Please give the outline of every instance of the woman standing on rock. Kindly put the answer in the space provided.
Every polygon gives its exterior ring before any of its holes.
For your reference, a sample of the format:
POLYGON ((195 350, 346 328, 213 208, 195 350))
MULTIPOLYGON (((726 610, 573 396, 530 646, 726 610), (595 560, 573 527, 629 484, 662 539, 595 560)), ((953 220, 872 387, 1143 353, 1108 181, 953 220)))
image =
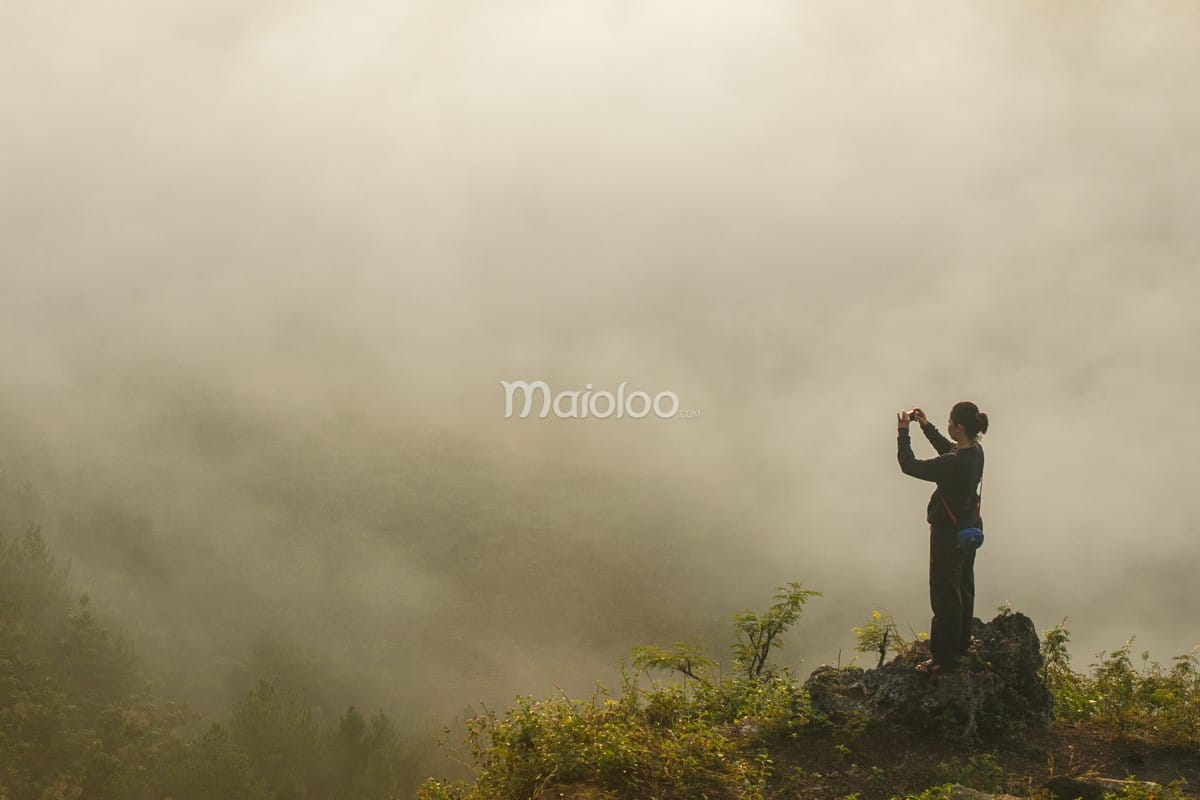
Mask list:
POLYGON ((970 527, 982 528, 977 490, 983 478, 984 455, 978 439, 988 429, 988 418, 974 403, 963 401, 951 409, 948 424, 949 439, 942 435, 919 408, 898 412, 898 460, 902 473, 938 484, 927 506, 927 520, 930 525, 930 596, 933 616, 930 633, 931 658, 916 667, 922 672, 936 673, 953 667, 970 646, 970 631, 973 618, 975 548, 965 549, 959 547, 958 530, 970 527), (915 418, 926 437, 939 454, 935 459, 921 460, 914 456, 909 435, 909 425, 915 418))

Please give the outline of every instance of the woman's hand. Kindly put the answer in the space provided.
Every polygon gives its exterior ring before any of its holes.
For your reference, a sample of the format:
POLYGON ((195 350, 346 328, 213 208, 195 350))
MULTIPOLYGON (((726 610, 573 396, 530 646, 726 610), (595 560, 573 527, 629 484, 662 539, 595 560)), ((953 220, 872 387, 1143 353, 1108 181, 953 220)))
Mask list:
POLYGON ((903 410, 897 413, 897 417, 898 429, 905 430, 908 428, 912 420, 908 412, 903 410))
POLYGON ((925 412, 919 408, 913 408, 911 411, 910 417, 916 420, 923 428, 928 422, 925 412))

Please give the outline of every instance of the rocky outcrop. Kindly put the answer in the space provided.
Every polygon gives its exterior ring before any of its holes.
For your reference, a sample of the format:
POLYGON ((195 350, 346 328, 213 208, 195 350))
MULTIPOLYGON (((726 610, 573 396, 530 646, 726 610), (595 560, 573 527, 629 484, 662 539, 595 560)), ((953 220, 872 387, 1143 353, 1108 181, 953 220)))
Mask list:
POLYGON ((916 664, 928 657, 927 644, 920 642, 878 669, 823 667, 813 672, 806 684, 814 710, 836 723, 860 720, 889 724, 911 730, 929 732, 958 740, 1019 733, 1028 723, 1050 721, 1053 701, 1039 674, 1042 663, 1039 639, 1032 621, 1022 613, 1003 612, 988 623, 974 621, 972 649, 953 671, 929 676, 916 670, 916 664))

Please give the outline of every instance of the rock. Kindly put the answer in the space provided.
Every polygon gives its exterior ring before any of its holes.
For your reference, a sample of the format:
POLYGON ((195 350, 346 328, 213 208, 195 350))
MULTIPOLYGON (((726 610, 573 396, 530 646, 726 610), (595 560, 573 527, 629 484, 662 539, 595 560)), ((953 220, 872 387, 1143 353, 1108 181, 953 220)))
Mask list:
POLYGON ((1020 800, 1016 797, 1008 794, 992 794, 976 789, 958 784, 951 784, 949 787, 948 800, 1020 800))
POLYGON ((953 740, 969 740, 984 736, 1015 735, 1030 723, 1050 721, 1053 701, 1039 674, 1042 663, 1039 638, 1031 620, 1021 613, 1003 612, 987 624, 974 620, 973 633, 976 643, 953 671, 932 676, 918 672, 915 665, 929 656, 927 644, 920 642, 878 669, 823 667, 813 672, 806 684, 815 711, 825 714, 832 722, 843 723, 856 719, 890 724, 914 731, 932 732, 953 740))
POLYGON ((1107 794, 1120 794, 1131 788, 1136 787, 1148 790, 1161 790, 1161 785, 1152 782, 1121 780, 1099 777, 1094 777, 1083 779, 1064 776, 1055 776, 1046 782, 1045 787, 1056 797, 1066 800, 1101 800, 1107 794))

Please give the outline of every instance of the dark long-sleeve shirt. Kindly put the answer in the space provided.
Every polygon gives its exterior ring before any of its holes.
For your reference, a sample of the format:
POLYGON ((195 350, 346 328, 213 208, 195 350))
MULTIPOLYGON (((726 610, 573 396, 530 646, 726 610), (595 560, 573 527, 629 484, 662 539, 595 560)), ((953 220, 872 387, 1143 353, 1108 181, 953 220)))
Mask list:
POLYGON ((922 430, 939 455, 935 458, 923 460, 914 457, 908 428, 898 428, 898 459, 901 470, 908 475, 937 483, 937 488, 931 496, 927 509, 927 522, 934 527, 958 529, 975 525, 982 528, 982 519, 977 515, 979 498, 977 491, 983 474, 984 456, 982 448, 977 444, 971 447, 961 448, 941 434, 933 423, 922 426, 922 430), (957 519, 957 523, 951 519, 943 503, 943 498, 957 519))

